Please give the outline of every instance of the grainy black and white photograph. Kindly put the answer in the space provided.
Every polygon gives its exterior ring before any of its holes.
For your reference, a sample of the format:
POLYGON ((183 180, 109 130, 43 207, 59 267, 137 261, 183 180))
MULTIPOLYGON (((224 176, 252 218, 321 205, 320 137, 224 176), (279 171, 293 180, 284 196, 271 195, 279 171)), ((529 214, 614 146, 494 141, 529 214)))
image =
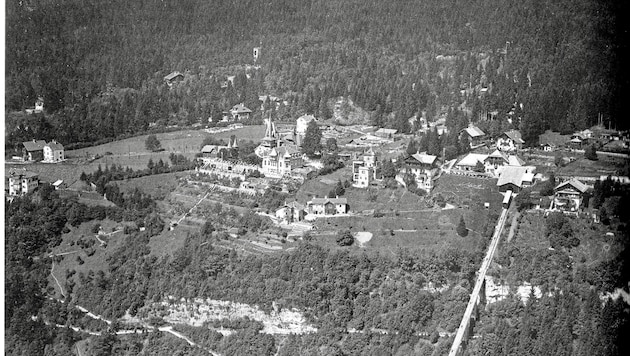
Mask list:
POLYGON ((629 4, 615 0, 7 0, 4 6, 4 354, 12 356, 512 356, 630 356, 630 351, 630 238, 630 135, 629 4))

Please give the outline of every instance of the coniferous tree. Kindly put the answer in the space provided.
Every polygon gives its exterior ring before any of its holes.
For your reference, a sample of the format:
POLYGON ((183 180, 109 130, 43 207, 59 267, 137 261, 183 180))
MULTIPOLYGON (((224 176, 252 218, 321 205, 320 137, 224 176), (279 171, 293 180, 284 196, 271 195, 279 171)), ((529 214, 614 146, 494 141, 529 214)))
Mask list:
POLYGON ((468 235, 468 230, 465 223, 463 216, 462 217, 461 215, 460 220, 457 226, 456 231, 459 236, 464 237, 468 235))
POLYGON ((306 130, 304 139, 302 143, 302 152, 309 157, 315 157, 316 153, 321 152, 322 148, 321 141, 322 135, 316 122, 311 120, 308 125, 306 130))

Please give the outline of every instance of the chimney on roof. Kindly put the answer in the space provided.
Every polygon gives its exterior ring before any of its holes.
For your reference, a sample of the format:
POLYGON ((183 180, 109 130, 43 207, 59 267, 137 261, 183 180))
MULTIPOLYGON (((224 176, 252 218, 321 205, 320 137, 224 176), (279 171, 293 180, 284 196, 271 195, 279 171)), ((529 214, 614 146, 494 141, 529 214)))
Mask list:
POLYGON ((329 196, 325 195, 324 199, 328 199, 328 197, 329 196))

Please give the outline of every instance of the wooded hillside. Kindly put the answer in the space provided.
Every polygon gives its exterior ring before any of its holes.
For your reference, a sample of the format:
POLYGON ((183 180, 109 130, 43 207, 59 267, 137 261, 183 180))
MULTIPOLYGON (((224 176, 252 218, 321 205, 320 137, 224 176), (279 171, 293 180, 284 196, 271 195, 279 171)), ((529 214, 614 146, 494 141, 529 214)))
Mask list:
POLYGON ((425 110, 429 119, 449 108, 465 107, 472 118, 477 119, 479 113, 497 110, 503 120, 513 104, 518 102, 516 116, 522 118, 521 129, 529 142, 546 128, 565 131, 593 125, 599 112, 619 128, 625 125, 619 118, 627 77, 621 54, 627 46, 618 36, 627 26, 619 17, 625 4, 585 0, 549 2, 529 1, 344 1, 314 0, 230 1, 72 1, 38 1, 8 2, 7 7, 6 76, 7 112, 31 107, 39 95, 45 99, 47 117, 9 115, 7 124, 8 148, 26 137, 52 135, 65 144, 130 134, 146 129, 150 122, 191 123, 219 115, 236 103, 244 102, 252 109, 259 108, 258 95, 273 94, 290 102, 274 115, 291 119, 304 112, 327 116, 329 99, 345 95, 371 113, 375 124, 409 131, 408 118, 425 110), (184 81, 169 91, 162 78, 175 70, 185 74, 184 81), (261 46, 258 71, 251 68, 245 76, 246 65, 253 65, 252 47, 261 46), (487 95, 460 95, 460 88, 489 88, 487 95), (227 75, 236 75, 233 86, 220 88, 227 75))

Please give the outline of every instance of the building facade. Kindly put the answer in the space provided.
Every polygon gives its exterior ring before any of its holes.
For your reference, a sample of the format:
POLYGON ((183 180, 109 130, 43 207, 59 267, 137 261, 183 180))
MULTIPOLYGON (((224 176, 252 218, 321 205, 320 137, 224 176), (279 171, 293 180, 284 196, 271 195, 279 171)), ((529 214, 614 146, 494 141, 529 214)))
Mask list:
POLYGON ((503 133, 497 140, 496 145, 498 150, 505 152, 514 152, 521 149, 524 142, 522 138, 521 133, 517 130, 511 130, 503 133))
POLYGON ((425 191, 430 192, 434 186, 433 181, 438 172, 437 165, 437 156, 420 153, 412 154, 404 160, 405 168, 405 172, 413 175, 417 186, 425 191))
POLYGON ((331 198, 327 197, 321 198, 316 197, 307 203, 307 209, 309 214, 319 215, 323 215, 332 216, 342 214, 347 214, 349 210, 346 198, 331 198))
POLYGON ((63 145, 54 140, 52 142, 45 145, 43 149, 43 156, 45 162, 60 162, 65 160, 64 149, 63 145))
POLYGON ((554 196, 552 204, 552 210, 559 210, 566 213, 575 213, 579 212, 582 206, 584 195, 588 189, 588 187, 577 179, 571 179, 571 180, 561 183, 554 188, 554 196))
POLYGON ((8 175, 9 191, 9 196, 19 196, 33 192, 39 185, 39 179, 37 174, 24 169, 20 170, 16 169, 17 170, 11 170, 8 175))
POLYGON ((262 172, 265 176, 276 177, 281 177, 290 173, 295 169, 303 166, 302 156, 297 147, 291 146, 283 146, 279 147, 274 147, 263 157, 262 164, 262 172))
POLYGON ((360 160, 353 161, 353 186, 360 188, 367 188, 376 180, 380 179, 380 163, 375 152, 371 148, 363 154, 360 160))

